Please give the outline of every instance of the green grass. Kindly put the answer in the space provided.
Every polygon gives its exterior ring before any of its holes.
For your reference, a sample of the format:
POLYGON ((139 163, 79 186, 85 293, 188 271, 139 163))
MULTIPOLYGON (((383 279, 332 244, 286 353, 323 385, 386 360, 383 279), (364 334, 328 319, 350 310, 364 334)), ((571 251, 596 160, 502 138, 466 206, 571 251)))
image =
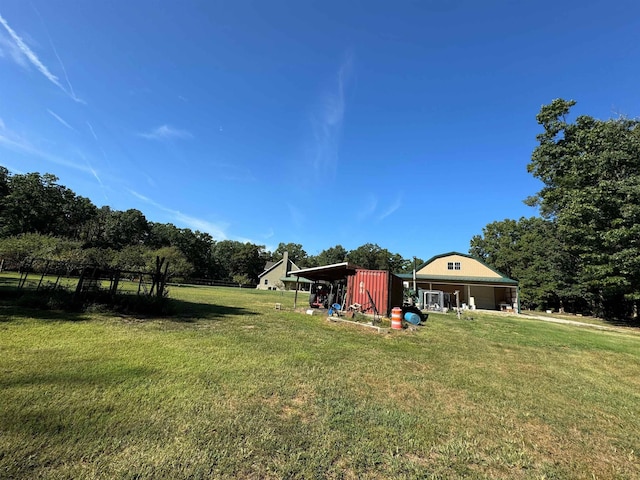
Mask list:
POLYGON ((170 296, 180 314, 174 318, 144 319, 103 314, 66 314, 53 311, 35 311, 0 303, 0 478, 606 478, 640 478, 638 446, 640 427, 640 335, 597 331, 504 316, 475 315, 473 320, 458 320, 455 316, 431 314, 427 325, 416 332, 404 331, 381 335, 353 326, 328 322, 322 317, 273 309, 276 302, 291 310, 294 294, 236 289, 170 286, 170 296))

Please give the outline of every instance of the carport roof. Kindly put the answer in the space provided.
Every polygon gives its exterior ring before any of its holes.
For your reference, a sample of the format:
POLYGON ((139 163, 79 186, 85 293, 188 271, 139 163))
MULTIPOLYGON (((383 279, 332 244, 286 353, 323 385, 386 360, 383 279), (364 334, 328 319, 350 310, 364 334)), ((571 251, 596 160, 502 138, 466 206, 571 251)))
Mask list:
POLYGON ((316 281, 334 281, 343 279, 350 275, 354 275, 359 267, 348 262, 343 262, 324 266, 308 268, 289 272, 290 276, 295 277, 299 276, 316 281))

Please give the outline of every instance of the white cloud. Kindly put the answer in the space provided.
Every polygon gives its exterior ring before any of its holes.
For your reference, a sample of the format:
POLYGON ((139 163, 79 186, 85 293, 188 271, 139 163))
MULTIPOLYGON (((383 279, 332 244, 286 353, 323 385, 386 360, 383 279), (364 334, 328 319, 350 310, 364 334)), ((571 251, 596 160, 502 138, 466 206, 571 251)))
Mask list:
POLYGON ((50 109, 47 109, 48 113, 54 117, 59 122, 64 126, 71 130, 76 131, 75 129, 62 118, 50 109))
POLYGON ((389 205, 383 210, 378 208, 379 204, 378 198, 374 194, 370 194, 366 197, 362 207, 356 214, 357 220, 361 222, 369 218, 371 218, 377 221, 381 221, 391 215, 402 206, 402 196, 398 195, 394 202, 389 205))
POLYGON ((266 239, 272 238, 274 235, 275 234, 273 228, 269 228, 268 232, 262 235, 263 238, 266 239))
POLYGON ((178 223, 185 225, 193 230, 197 230, 208 233, 211 235, 214 240, 218 241, 227 239, 227 236, 224 230, 226 226, 217 224, 185 214, 181 212, 164 206, 137 192, 132 190, 128 191, 137 198, 171 215, 174 220, 178 223))
MULTIPOLYGON (((7 42, 10 46, 10 53, 14 61, 20 65, 25 66, 27 62, 33 65, 39 72, 71 98, 77 102, 84 103, 82 100, 75 96, 72 89, 69 91, 61 84, 57 76, 50 71, 24 41, 11 27, 1 14, 0 17, 0 23, 7 32, 12 42, 5 39, 3 41, 6 47, 7 42), (25 63, 25 57, 27 61, 25 63)), ((57 52, 55 52, 56 57, 61 62, 57 52)))
POLYGON ((335 84, 323 94, 318 108, 311 116, 314 140, 314 144, 312 148, 312 164, 317 175, 334 176, 337 168, 339 144, 342 132, 346 106, 345 95, 353 67, 353 54, 348 51, 337 73, 335 84))
POLYGON ((64 75, 68 88, 69 94, 71 98, 80 103, 86 104, 87 103, 76 96, 74 89, 69 79, 66 68, 60 57, 51 37, 38 10, 37 10, 33 4, 32 7, 36 12, 45 28, 45 31, 49 41, 49 43, 57 59, 61 69, 64 75))
POLYGON ((29 154, 59 165, 72 168, 87 173, 92 173, 90 168, 84 165, 72 162, 49 153, 40 150, 25 138, 9 130, 4 125, 0 134, 0 146, 4 147, 16 152, 29 154))
POLYGON ((401 196, 398 196, 394 202, 393 204, 392 204, 378 216, 378 220, 380 221, 389 216, 397 210, 402 206, 402 200, 401 196))
POLYGON ((358 221, 362 221, 368 217, 370 217, 375 212, 378 203, 377 199, 373 194, 369 194, 366 199, 366 202, 363 208, 358 212, 357 217, 358 221))
POLYGON ((89 122, 90 121, 86 121, 86 122, 93 137, 97 142, 98 140, 98 138, 92 126, 89 122))
POLYGON ((6 58, 8 57, 20 66, 24 68, 28 68, 28 63, 25 57, 15 43, 1 33, 0 34, 0 58, 6 58))
POLYGON ((194 137, 191 133, 185 130, 177 129, 165 124, 154 129, 148 132, 137 134, 140 136, 147 139, 154 140, 189 139, 194 137))
POLYGON ((88 127, 90 132, 96 143, 97 147, 100 151, 107 165, 111 168, 111 163, 105 151, 102 147, 96 134, 90 122, 86 120, 86 123, 88 127))

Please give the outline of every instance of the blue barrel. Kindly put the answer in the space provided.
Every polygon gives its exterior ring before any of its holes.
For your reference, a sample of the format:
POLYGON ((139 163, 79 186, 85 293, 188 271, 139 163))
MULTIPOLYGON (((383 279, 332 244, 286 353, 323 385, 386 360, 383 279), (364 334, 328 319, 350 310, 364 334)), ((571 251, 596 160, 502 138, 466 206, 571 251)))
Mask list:
POLYGON ((418 325, 421 323, 421 319, 419 315, 413 312, 406 312, 404 315, 404 320, 409 323, 411 324, 418 325))

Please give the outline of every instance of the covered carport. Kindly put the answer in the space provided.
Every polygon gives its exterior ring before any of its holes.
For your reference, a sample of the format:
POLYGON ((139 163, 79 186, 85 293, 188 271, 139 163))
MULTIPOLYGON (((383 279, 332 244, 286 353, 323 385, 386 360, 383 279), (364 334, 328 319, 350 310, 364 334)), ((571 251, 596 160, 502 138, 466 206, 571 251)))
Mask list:
POLYGON ((303 279, 307 279, 316 282, 321 282, 334 283, 342 280, 346 281, 349 276, 354 275, 359 267, 348 262, 343 262, 324 266, 307 268, 289 272, 289 275, 296 278, 296 290, 294 300, 294 309, 297 308, 298 287, 299 282, 303 279))

